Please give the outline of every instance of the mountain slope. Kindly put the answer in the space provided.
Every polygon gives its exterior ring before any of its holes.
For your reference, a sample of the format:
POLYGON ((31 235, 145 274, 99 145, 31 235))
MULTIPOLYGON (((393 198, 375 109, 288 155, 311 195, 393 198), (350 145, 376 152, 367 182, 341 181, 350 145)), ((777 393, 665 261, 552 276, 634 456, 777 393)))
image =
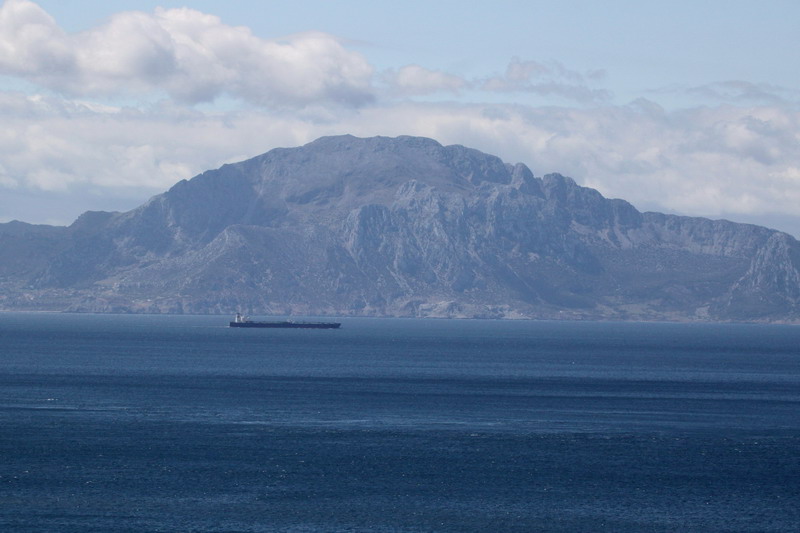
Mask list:
POLYGON ((344 136, 323 138, 302 147, 277 150, 185 180, 128 213, 87 213, 67 229, 0 224, 0 241, 6 258, 22 253, 31 257, 27 270, 7 258, 0 265, 0 305, 8 309, 41 308, 99 311, 290 314, 627 319, 797 321, 800 316, 800 244, 789 235, 753 225, 640 212, 625 201, 609 199, 556 173, 536 179, 524 164, 508 165, 496 157, 459 146, 443 146, 429 139, 411 137, 362 139, 344 136))

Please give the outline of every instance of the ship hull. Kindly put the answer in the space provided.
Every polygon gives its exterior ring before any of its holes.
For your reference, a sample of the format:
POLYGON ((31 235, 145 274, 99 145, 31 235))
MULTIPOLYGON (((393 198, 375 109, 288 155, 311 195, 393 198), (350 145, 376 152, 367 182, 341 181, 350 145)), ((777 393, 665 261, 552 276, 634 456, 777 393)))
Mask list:
POLYGON ((317 322, 288 322, 290 321, 268 322, 242 321, 238 322, 233 321, 229 323, 229 327, 246 328, 278 328, 301 329, 337 329, 342 325, 339 323, 317 322))

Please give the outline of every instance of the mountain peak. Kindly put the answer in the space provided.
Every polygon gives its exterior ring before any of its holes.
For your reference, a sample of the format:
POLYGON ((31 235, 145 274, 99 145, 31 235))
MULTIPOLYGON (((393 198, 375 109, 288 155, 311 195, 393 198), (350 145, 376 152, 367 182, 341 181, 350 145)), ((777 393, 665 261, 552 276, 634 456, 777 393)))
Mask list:
POLYGON ((342 135, 321 138, 297 148, 277 148, 249 160, 204 172, 127 213, 86 213, 69 228, 35 230, 15 224, 0 225, 0 241, 7 247, 0 261, 0 303, 6 309, 62 309, 96 311, 297 313, 347 315, 566 318, 634 320, 800 320, 800 244, 788 235, 752 226, 640 212, 623 200, 610 200, 556 172, 537 179, 525 164, 506 164, 498 157, 459 145, 446 146, 425 137, 358 137, 342 135))

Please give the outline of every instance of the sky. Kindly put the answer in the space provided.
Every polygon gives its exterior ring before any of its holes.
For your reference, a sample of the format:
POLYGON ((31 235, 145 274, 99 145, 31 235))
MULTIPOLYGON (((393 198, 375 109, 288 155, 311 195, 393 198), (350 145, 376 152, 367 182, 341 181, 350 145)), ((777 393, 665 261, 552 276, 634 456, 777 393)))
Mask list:
POLYGON ((94 0, 4 0, 0 5, 0 220, 67 225, 86 210, 130 210, 182 179, 280 147, 299 146, 325 135, 419 135, 497 155, 508 163, 524 162, 538 177, 556 171, 611 198, 625 198, 639 209, 760 224, 800 236, 800 72, 799 1, 661 1, 475 1, 247 0, 208 1, 94 0))

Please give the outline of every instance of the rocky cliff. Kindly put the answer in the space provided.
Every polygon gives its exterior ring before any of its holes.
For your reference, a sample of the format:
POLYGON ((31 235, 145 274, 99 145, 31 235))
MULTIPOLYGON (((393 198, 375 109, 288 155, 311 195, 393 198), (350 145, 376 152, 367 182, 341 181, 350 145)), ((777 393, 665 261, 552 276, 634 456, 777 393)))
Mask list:
POLYGON ((244 162, 225 166, 180 183, 136 209, 125 213, 87 212, 67 229, 18 223, 0 224, 0 307, 7 309, 57 309, 84 311, 279 314, 669 320, 799 321, 800 317, 800 244, 791 236, 758 226, 640 212, 624 200, 611 200, 556 173, 537 179, 524 164, 508 165, 496 157, 460 146, 443 146, 430 139, 410 137, 362 139, 344 136, 323 138, 299 148, 277 149, 244 162))

